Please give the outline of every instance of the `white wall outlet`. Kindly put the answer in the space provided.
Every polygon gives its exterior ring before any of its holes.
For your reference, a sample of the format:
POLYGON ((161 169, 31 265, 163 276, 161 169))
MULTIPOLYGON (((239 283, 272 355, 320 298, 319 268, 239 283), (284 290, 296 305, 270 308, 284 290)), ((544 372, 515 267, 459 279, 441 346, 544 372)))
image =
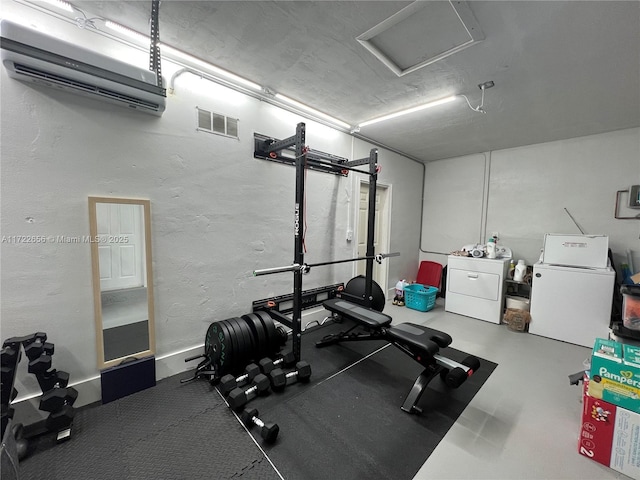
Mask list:
POLYGON ((351 229, 347 229, 346 234, 346 240, 349 242, 353 240, 353 230, 351 229))

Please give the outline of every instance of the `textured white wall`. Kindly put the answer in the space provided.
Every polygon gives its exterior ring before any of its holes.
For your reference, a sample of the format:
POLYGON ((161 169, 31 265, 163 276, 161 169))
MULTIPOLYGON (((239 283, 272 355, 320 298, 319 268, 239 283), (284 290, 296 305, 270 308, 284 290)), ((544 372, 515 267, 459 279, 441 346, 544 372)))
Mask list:
MULTIPOLYGON (((501 243, 513 249, 514 257, 525 259, 529 265, 538 260, 545 233, 581 233, 564 209, 568 210, 586 234, 607 234, 617 267, 624 260, 627 250, 640 251, 640 221, 614 219, 615 192, 640 183, 640 129, 634 128, 597 135, 522 147, 429 163, 426 168, 425 213, 422 234, 421 259, 435 259, 446 264, 446 254, 467 244, 485 240, 495 231, 499 232, 501 243)), ((636 215, 639 211, 621 207, 619 216, 636 215)), ((621 203, 627 202, 627 195, 622 194, 621 203)))
MULTIPOLYGON (((251 312, 251 301, 292 292, 292 274, 253 277, 253 270, 293 263, 293 224, 295 189, 295 168, 253 158, 253 132, 283 138, 294 135, 297 122, 306 121, 309 147, 352 159, 367 156, 372 146, 332 129, 187 73, 179 76, 161 119, 52 89, 24 84, 8 77, 1 67, 1 235, 70 236, 89 235, 87 196, 134 197, 151 199, 152 242, 155 294, 157 357, 165 357, 201 345, 209 322, 251 312), (196 106, 239 118, 240 140, 196 131, 196 106)), ((42 244, 1 244, 2 266, 0 281, 2 339, 44 330, 56 347, 52 367, 69 372, 73 384, 97 377, 90 250, 89 244, 46 243, 42 244)), ((352 257, 353 244, 345 240, 355 179, 309 171, 307 177, 307 263, 352 257)), ((391 248, 402 252, 401 264, 390 258, 390 285, 407 265, 417 265, 422 166, 380 148, 379 161, 383 168, 379 181, 397 187, 398 200, 393 200, 391 248)), ((304 289, 346 281, 352 276, 352 264, 313 269, 304 279, 304 289)), ((22 364, 16 385, 22 397, 39 392, 35 379, 22 364)), ((177 366, 162 368, 165 375, 191 367, 180 358, 177 366)), ((163 73, 169 77, 178 67, 163 62, 163 73)))

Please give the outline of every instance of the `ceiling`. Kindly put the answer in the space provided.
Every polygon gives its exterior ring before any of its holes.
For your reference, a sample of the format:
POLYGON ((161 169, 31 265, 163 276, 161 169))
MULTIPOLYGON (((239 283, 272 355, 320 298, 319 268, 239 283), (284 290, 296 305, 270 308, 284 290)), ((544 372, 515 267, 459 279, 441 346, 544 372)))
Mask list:
MULTIPOLYGON (((399 1, 194 1, 162 0, 159 13, 161 41, 355 126, 367 120, 455 94, 464 94, 475 108, 482 102, 479 84, 492 80, 496 86, 485 91, 484 114, 472 110, 462 97, 451 103, 360 128, 360 135, 423 162, 640 126, 640 1, 470 1, 466 3, 485 39, 445 58, 399 77, 355 39, 413 2, 399 1)), ((391 31, 384 41, 393 40, 396 54, 419 55, 431 45, 452 45, 454 29, 446 26, 444 14, 452 8, 449 2, 420 2, 431 8, 409 17, 418 28, 404 33, 401 27, 391 31)), ((152 1, 72 1, 74 6, 147 34, 152 1)))

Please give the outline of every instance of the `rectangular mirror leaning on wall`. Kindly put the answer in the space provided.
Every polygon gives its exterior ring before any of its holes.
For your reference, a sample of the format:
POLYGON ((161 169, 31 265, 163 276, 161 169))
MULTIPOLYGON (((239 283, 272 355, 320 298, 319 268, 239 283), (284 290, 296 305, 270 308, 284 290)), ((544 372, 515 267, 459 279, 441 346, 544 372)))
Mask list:
POLYGON ((118 365, 127 359, 148 357, 155 354, 155 338, 150 215, 150 200, 98 197, 89 197, 89 209, 94 301, 98 368, 102 369, 118 365))

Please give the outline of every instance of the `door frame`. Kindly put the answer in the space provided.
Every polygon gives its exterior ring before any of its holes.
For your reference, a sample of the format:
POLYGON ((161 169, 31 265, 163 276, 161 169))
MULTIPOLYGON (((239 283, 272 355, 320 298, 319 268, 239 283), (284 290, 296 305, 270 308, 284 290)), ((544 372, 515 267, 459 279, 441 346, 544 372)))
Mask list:
MULTIPOLYGON (((378 246, 375 253, 389 253, 391 236, 392 186, 391 184, 376 181, 376 193, 385 196, 382 202, 382 208, 378 215, 379 222, 382 232, 375 231, 375 235, 378 236, 378 246)), ((369 190, 369 181, 361 177, 355 183, 353 198, 355 199, 353 208, 354 210, 354 233, 353 254, 355 259, 358 255, 358 251, 359 237, 361 233, 359 230, 359 209, 361 193, 363 189, 369 190)), ((381 286, 387 301, 389 292, 388 283, 389 273, 388 262, 385 258, 380 266, 380 273, 381 281, 376 279, 374 274, 374 280, 381 286)), ((352 270, 352 276, 357 276, 357 262, 354 262, 352 270)), ((366 230, 364 234, 366 237, 366 230)))

